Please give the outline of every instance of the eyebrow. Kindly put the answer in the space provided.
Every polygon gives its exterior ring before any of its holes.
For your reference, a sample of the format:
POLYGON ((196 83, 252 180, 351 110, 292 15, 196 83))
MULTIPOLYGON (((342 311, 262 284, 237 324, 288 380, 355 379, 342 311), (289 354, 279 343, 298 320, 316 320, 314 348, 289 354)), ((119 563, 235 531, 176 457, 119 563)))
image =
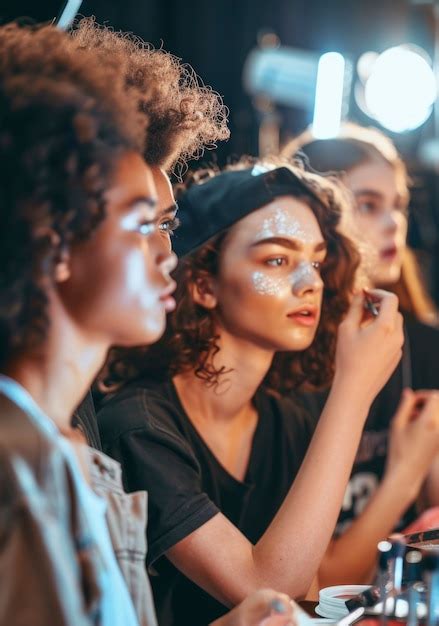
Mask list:
POLYGON ((367 189, 361 189, 354 192, 355 197, 356 196, 367 195, 372 196, 378 198, 382 198, 383 194, 382 193, 375 190, 369 189, 365 188, 367 189))
POLYGON ((178 205, 179 204, 175 203, 170 206, 162 210, 158 216, 158 218, 164 217, 164 216, 168 215, 172 215, 177 213, 178 211, 178 205))
MULTIPOLYGON (((299 251, 303 250, 303 244, 296 239, 292 239, 280 237, 270 237, 258 241, 252 244, 251 243, 251 247, 255 247, 266 244, 275 244, 292 250, 299 251)), ((315 245, 314 250, 316 252, 323 251, 327 251, 327 243, 323 241, 315 245)))

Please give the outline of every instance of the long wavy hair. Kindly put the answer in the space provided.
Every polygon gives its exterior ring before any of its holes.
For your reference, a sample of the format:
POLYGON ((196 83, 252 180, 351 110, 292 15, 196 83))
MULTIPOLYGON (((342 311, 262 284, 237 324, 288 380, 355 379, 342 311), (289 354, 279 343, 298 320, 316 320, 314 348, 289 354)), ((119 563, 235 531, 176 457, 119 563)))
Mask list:
MULTIPOLYGON (((392 141, 376 128, 365 128, 349 122, 343 126, 340 136, 333 139, 323 140, 315 140, 309 131, 306 131, 288 143, 282 150, 282 155, 286 158, 293 158, 299 150, 308 157, 313 168, 318 171, 341 175, 357 166, 367 163, 384 163, 390 166, 405 189, 408 201, 411 182, 408 173, 406 165, 398 153, 392 141)), ((431 324, 438 323, 438 314, 436 308, 426 288, 415 253, 408 245, 404 252, 400 277, 395 284, 385 286, 398 296, 402 310, 412 315, 422 322, 431 324)))
MULTIPOLYGON (((281 392, 304 386, 315 388, 326 386, 334 374, 334 360, 337 330, 347 310, 354 287, 356 271, 360 261, 359 254, 353 242, 339 230, 340 220, 344 210, 343 205, 348 199, 337 181, 305 172, 299 164, 293 165, 280 159, 271 159, 267 165, 274 168, 287 165, 305 183, 305 187, 299 186, 291 193, 310 207, 315 215, 328 246, 327 255, 322 271, 324 289, 321 318, 314 342, 307 350, 300 352, 280 352, 276 354, 263 384, 272 391, 281 392)), ((217 385, 227 373, 227 367, 216 368, 214 356, 219 352, 218 318, 216 311, 208 310, 195 302, 192 293, 192 286, 201 279, 218 274, 221 255, 227 244, 229 229, 219 233, 194 252, 181 259, 175 274, 177 285, 176 298, 177 306, 174 312, 169 315, 167 329, 162 339, 155 346, 113 350, 103 380, 104 386, 114 388, 138 379, 165 380, 178 374, 191 370, 208 385, 217 385)), ((190 175, 177 190, 177 197, 193 184, 199 184, 217 172, 210 170, 203 170, 190 175)), ((243 169, 256 162, 246 158, 226 169, 243 169)))

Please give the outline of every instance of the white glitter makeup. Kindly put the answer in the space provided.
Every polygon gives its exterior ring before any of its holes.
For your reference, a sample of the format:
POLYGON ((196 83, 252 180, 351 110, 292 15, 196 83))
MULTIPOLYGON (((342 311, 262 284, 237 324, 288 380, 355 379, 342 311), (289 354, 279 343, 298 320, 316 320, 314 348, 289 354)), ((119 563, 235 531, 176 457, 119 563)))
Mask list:
POLYGON ((315 283, 316 270, 311 263, 302 262, 295 269, 290 276, 292 286, 300 283, 315 283))
POLYGON ((286 211, 278 207, 275 212, 271 217, 264 219, 262 226, 256 237, 256 241, 260 241, 271 238, 285 236, 300 239, 305 242, 313 241, 313 236, 303 230, 303 229, 298 221, 290 216, 286 211))
POLYGON ((275 278, 268 275, 262 272, 258 271, 253 273, 252 277, 252 281, 256 291, 261 295, 265 295, 274 296, 279 294, 286 287, 290 287, 288 277, 279 278, 275 278))
POLYGON ((253 285, 256 291, 261 295, 276 296, 286 289, 293 290, 295 286, 302 283, 313 285, 316 283, 316 270, 311 263, 303 262, 297 266, 295 270, 286 276, 280 278, 270 276, 263 272, 259 271, 252 273, 252 279, 253 285))

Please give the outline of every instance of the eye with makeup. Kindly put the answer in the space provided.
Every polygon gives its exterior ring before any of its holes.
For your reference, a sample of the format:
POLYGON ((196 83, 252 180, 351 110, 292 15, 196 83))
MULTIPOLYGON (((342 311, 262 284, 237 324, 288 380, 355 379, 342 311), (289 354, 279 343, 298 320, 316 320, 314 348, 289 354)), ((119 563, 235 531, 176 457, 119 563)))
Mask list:
POLYGON ((372 215, 377 213, 381 210, 381 205, 375 199, 364 197, 365 198, 357 198, 356 205, 356 209, 359 214, 364 215, 372 215))
MULTIPOLYGON (((363 197, 358 197, 356 201, 356 209, 359 214, 367 216, 367 215, 372 216, 380 214, 385 208, 383 202, 378 200, 374 198, 363 197)), ((405 215, 407 214, 407 202, 404 198, 397 198, 394 203, 391 204, 391 209, 399 212, 405 215)))
MULTIPOLYGON (((289 262, 288 258, 284 256, 279 256, 264 260, 265 265, 272 267, 277 268, 285 266, 288 266, 289 262)), ((321 273, 322 267, 324 260, 316 260, 311 262, 311 266, 318 272, 321 273)))
POLYGON ((284 256, 278 256, 276 257, 271 258, 264 260, 264 264, 270 267, 280 267, 288 265, 288 258, 284 256))
POLYGON ((145 236, 149 236, 157 230, 167 235, 172 236, 174 232, 179 226, 179 222, 178 218, 174 217, 165 219, 157 223, 157 220, 144 220, 140 222, 137 229, 139 233, 145 236))
POLYGON ((318 272, 320 273, 322 269, 323 261, 313 261, 311 264, 314 269, 318 272))
POLYGON ((168 218, 160 222, 159 226, 159 230, 171 236, 173 236, 173 235, 175 231, 179 226, 180 225, 180 221, 178 217, 175 216, 171 218, 168 218))

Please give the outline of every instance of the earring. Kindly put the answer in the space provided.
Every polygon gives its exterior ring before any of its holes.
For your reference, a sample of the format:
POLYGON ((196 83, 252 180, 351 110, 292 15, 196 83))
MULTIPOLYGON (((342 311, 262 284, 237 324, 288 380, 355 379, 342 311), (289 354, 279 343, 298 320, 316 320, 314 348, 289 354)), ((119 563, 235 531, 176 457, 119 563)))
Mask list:
POLYGON ((55 282, 65 282, 70 276, 70 270, 66 261, 61 261, 56 265, 55 270, 55 282))
POLYGON ((57 256, 57 261, 55 267, 54 277, 56 282, 65 282, 70 277, 70 273, 69 260, 70 260, 69 253, 67 248, 64 244, 58 251, 57 256))

